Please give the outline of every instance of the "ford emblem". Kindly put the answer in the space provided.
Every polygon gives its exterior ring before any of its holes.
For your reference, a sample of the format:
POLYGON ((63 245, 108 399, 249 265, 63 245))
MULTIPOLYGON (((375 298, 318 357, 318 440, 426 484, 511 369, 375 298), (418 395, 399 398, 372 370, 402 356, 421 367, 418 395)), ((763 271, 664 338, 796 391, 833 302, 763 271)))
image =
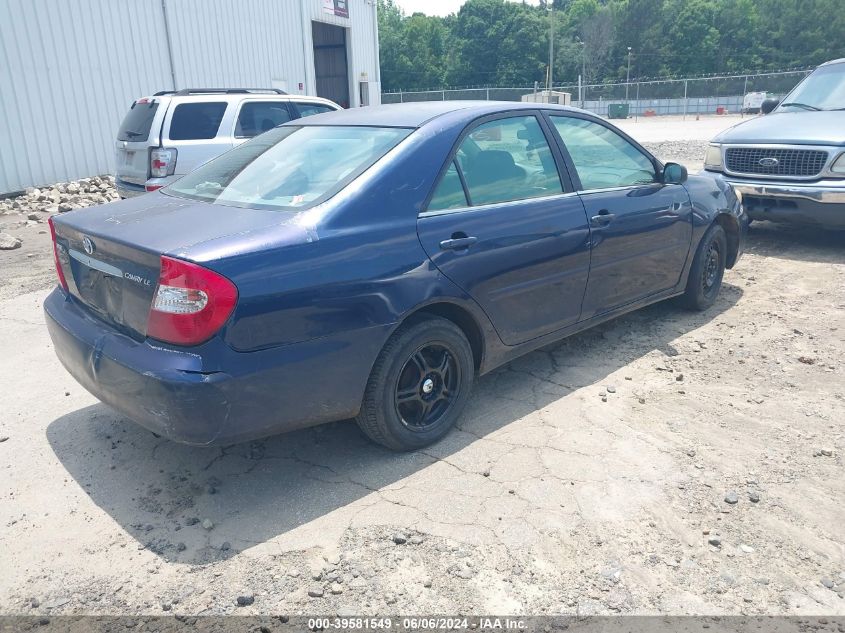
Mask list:
POLYGON ((766 157, 759 160, 758 164, 763 167, 777 167, 779 164, 779 159, 772 157, 766 157))
POLYGON ((84 235, 83 240, 83 247, 85 251, 88 255, 93 255, 95 249, 95 245, 93 241, 90 237, 84 235))

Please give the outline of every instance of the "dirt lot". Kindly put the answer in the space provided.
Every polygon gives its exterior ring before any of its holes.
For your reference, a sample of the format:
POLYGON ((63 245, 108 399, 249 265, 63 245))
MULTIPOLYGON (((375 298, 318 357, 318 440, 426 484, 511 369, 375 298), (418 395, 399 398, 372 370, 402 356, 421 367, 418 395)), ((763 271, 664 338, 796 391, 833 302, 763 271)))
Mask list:
MULTIPOLYGON (((20 250, 0 252, 0 374, 0 569, 0 613, 122 613, 428 613, 845 614, 845 366, 845 234, 754 224, 743 260, 727 275, 719 303, 705 314, 690 314, 669 303, 649 307, 514 362, 481 379, 461 426, 439 445, 413 454, 395 455, 367 443, 352 423, 341 423, 219 450, 191 448, 160 440, 95 401, 63 371, 52 351, 39 307, 53 279, 45 224, 21 228, 7 215, 0 222, 24 241, 20 250), (251 606, 237 607, 238 596, 255 598, 251 606)), ((663 155, 698 167, 711 131, 641 120, 631 131, 663 155)))

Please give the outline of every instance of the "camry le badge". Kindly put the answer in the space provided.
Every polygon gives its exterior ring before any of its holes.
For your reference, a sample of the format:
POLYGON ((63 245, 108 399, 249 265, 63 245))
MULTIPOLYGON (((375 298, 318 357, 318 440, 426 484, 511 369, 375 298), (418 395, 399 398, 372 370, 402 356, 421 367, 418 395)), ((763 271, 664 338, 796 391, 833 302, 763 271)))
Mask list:
POLYGON ((84 235, 83 240, 83 247, 85 251, 88 255, 93 255, 95 249, 95 245, 93 241, 90 237, 84 235))

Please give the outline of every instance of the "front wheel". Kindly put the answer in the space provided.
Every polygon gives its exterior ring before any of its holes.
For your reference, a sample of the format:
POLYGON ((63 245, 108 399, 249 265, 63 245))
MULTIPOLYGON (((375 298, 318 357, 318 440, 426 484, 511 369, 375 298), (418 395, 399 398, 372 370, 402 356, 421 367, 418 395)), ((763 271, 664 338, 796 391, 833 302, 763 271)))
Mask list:
POLYGON ((472 349, 461 329, 450 321, 437 317, 417 320, 401 327, 391 336, 376 361, 366 388, 361 410, 356 420, 363 432, 372 440, 392 450, 405 451, 421 448, 439 440, 452 428, 466 405, 473 382, 474 368, 472 349))
POLYGON ((690 309, 700 311, 710 308, 714 303, 719 293, 721 286, 726 264, 727 252, 727 238, 724 230, 720 224, 714 224, 707 230, 696 251, 689 275, 687 286, 682 299, 683 304, 690 309))

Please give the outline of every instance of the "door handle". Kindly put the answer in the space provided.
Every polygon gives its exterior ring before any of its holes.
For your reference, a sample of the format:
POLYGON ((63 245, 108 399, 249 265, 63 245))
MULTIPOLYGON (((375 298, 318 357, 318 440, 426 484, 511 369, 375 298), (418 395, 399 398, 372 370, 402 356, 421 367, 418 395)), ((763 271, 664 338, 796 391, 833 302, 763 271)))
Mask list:
POLYGON ((467 248, 476 243, 477 241, 477 237, 467 236, 453 236, 452 238, 441 241, 439 245, 442 250, 457 250, 467 248))
POLYGON ((593 216, 590 220, 591 225, 597 227, 601 227, 609 225, 616 217, 616 214, 610 213, 607 209, 603 209, 599 211, 598 215, 593 216))

